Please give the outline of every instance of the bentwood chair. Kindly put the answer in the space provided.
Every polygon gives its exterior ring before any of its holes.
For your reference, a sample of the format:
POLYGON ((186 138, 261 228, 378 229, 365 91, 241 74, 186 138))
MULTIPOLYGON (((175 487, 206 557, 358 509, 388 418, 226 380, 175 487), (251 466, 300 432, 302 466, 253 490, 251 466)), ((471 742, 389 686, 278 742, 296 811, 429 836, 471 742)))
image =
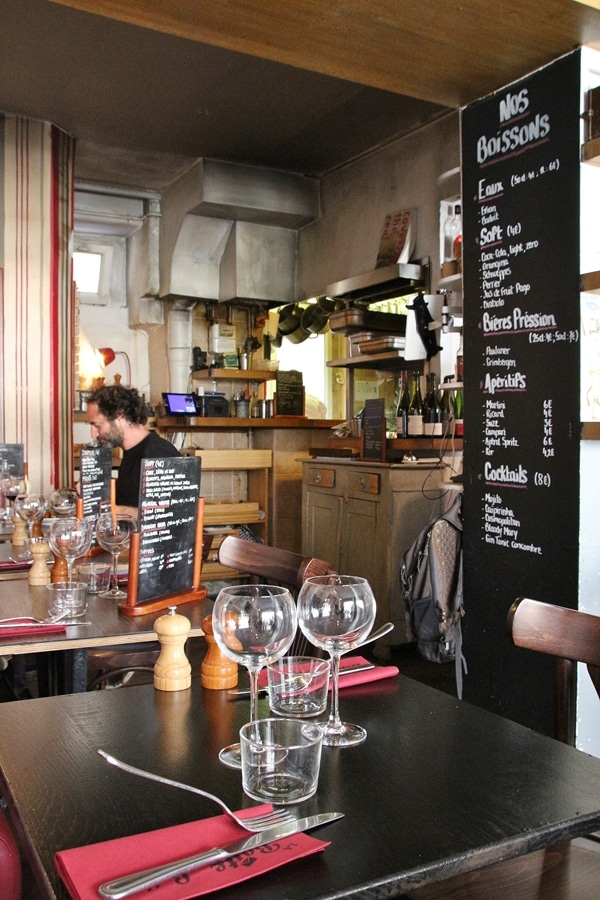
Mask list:
POLYGON ((4 900, 21 900, 21 886, 22 882, 21 865, 19 850, 11 829, 2 809, 0 809, 0 897, 4 900))
MULTIPOLYGON (((287 587, 295 598, 307 577, 336 573, 328 562, 317 558, 307 557, 287 550, 249 541, 228 535, 219 546, 218 557, 221 564, 251 576, 256 583, 274 584, 287 587)), ((292 655, 306 655, 310 656, 321 655, 317 649, 309 643, 299 630, 289 652, 292 655)))
POLYGON ((508 612, 507 626, 510 638, 515 646, 540 652, 556 657, 556 689, 557 721, 569 724, 560 727, 557 737, 564 742, 573 744, 575 715, 573 707, 576 662, 585 663, 595 688, 600 698, 600 617, 579 611, 527 598, 517 598, 508 612))

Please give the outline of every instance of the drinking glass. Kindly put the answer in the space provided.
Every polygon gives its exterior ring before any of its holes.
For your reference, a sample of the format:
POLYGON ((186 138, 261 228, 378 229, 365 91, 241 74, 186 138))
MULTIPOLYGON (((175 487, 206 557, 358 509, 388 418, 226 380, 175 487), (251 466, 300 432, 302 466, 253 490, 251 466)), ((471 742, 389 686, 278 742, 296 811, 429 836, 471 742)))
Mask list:
MULTIPOLYGON (((15 497, 14 506, 15 513, 26 522, 30 541, 33 536, 33 528, 36 521, 40 521, 44 516, 46 509, 46 502, 44 496, 40 494, 30 493, 20 493, 15 497)), ((28 548, 24 552, 19 555, 19 559, 31 559, 32 556, 28 548)))
MULTIPOLYGON (((258 720, 258 684, 260 671, 266 665, 284 656, 293 642, 297 626, 296 606, 289 590, 279 586, 250 584, 225 587, 220 591, 213 608, 212 621, 214 635, 217 645, 224 655, 247 668, 250 680, 250 722, 258 720)), ((232 768, 241 768, 240 744, 236 743, 222 749, 219 755, 220 761, 232 768)))
POLYGON ((81 519, 71 517, 54 519, 51 523, 48 535, 48 544, 55 555, 65 559, 67 564, 67 583, 73 582, 72 572, 74 560, 85 554, 90 548, 93 537, 93 522, 88 519, 81 519))
POLYGON ((50 495, 48 502, 50 509, 56 517, 60 518, 71 517, 75 516, 76 508, 77 492, 73 489, 64 487, 56 490, 50 495))
POLYGON ((353 746, 365 740, 367 731, 360 726, 342 722, 339 713, 339 666, 341 655, 355 648, 370 632, 376 616, 376 603, 371 587, 364 577, 345 575, 323 575, 310 577, 304 582, 298 597, 298 620, 301 631, 313 645, 328 652, 331 658, 332 694, 330 715, 324 730, 323 743, 328 746, 342 747, 353 746))
POLYGON ((112 555, 111 585, 108 590, 99 592, 98 596, 102 598, 120 600, 126 598, 127 594, 118 587, 118 558, 120 553, 129 546, 131 533, 135 527, 135 522, 131 516, 124 514, 113 514, 110 510, 106 510, 99 515, 96 525, 96 538, 101 547, 112 555))

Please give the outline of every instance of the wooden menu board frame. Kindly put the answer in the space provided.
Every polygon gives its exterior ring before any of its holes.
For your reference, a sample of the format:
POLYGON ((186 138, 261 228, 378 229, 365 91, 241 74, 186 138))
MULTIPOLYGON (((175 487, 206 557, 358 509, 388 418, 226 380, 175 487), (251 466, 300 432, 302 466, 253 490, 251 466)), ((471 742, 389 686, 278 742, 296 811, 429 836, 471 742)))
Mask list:
POLYGON ((386 436, 387 432, 385 412, 385 401, 381 399, 366 400, 362 421, 363 425, 361 439, 360 459, 385 462, 387 451, 386 436))
POLYGON ((199 492, 201 461, 198 457, 170 457, 156 460, 143 460, 139 510, 139 530, 131 535, 127 599, 119 608, 122 613, 129 616, 146 615, 174 605, 179 605, 205 598, 208 592, 200 583, 202 560, 204 509, 204 499, 198 496, 194 504, 192 498, 176 498, 176 513, 172 504, 174 492, 150 499, 145 497, 144 487, 155 466, 166 467, 174 474, 178 470, 180 477, 188 477, 188 488, 194 477, 191 473, 197 469, 197 484, 192 487, 199 492), (169 567, 164 567, 164 555, 154 553, 160 539, 160 529, 164 529, 163 548, 168 555, 168 542, 172 541, 172 550, 177 554, 193 553, 190 583, 173 590, 165 589, 169 579, 173 582, 173 573, 169 574, 169 567), (183 521, 172 519, 177 513, 183 521), (156 510, 161 518, 156 519, 156 510))

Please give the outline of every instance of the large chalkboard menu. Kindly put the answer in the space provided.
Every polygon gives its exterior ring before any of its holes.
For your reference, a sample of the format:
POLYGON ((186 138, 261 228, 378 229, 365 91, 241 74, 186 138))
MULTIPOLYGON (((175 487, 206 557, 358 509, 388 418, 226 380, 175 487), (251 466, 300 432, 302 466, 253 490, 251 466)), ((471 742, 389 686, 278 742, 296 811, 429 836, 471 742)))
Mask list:
POLYGON ((137 593, 136 600, 138 604, 151 599, 189 591, 193 587, 198 505, 200 489, 201 461, 200 457, 171 457, 142 460, 139 511, 140 542, 137 593))
POLYGON ((465 586, 464 652, 469 668, 464 697, 547 733, 554 733, 553 664, 549 658, 513 648, 506 635, 506 617, 511 603, 520 595, 576 608, 578 600, 579 431, 579 234, 580 54, 576 51, 462 111, 463 264, 465 325, 464 570, 465 586))
POLYGON ((96 447, 92 448, 82 448, 80 452, 80 493, 83 504, 83 513, 85 517, 98 517, 100 503, 110 500, 110 485, 112 469, 112 449, 107 447, 96 447))

